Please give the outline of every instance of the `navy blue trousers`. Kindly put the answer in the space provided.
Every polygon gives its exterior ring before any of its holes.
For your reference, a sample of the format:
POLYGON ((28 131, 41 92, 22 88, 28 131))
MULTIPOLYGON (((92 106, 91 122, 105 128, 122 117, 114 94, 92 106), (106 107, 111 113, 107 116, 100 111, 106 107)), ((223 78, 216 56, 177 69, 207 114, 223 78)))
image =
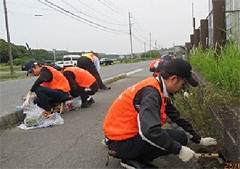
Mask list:
MULTIPOLYGON (((143 161, 151 161, 156 158, 160 156, 170 154, 171 152, 166 151, 156 147, 143 140, 142 139, 140 135, 136 135, 136 136, 125 140, 119 141, 114 142, 108 146, 110 150, 113 150, 117 153, 114 157, 122 159, 127 159, 143 161)), ((166 131, 172 139, 173 139, 178 142, 182 145, 186 145, 188 141, 187 137, 184 131, 180 130, 168 129, 166 129, 166 131)))
POLYGON ((61 91, 62 90, 50 89, 52 88, 43 87, 39 86, 35 91, 37 97, 34 101, 34 103, 38 105, 40 107, 47 111, 50 111, 52 107, 59 103, 61 103, 65 101, 69 98, 69 93, 61 91))

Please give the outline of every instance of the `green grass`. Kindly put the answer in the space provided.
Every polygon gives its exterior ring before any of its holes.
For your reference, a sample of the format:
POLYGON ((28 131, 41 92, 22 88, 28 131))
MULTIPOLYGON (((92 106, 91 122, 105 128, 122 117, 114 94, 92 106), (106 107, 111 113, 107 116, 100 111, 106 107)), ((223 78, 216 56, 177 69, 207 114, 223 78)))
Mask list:
POLYGON ((108 85, 117 81, 123 79, 127 77, 126 74, 122 74, 122 75, 117 76, 109 80, 107 80, 103 83, 106 85, 108 85))
MULTIPOLYGON (((0 64, 0 72, 6 72, 4 71, 8 72, 6 71, 10 72, 10 66, 5 64, 0 64)), ((13 68, 14 71, 21 71, 21 66, 18 66, 14 65, 13 68)))
POLYGON ((24 71, 21 72, 14 72, 13 76, 12 74, 11 76, 10 72, 0 72, 0 81, 4 81, 12 79, 23 78, 29 77, 27 75, 26 77, 26 72, 24 71))
POLYGON ((223 48, 222 49, 219 55, 215 56, 214 55, 214 48, 207 50, 204 52, 198 48, 196 52, 190 55, 190 62, 194 68, 202 74, 203 74, 206 79, 210 82, 216 86, 217 86, 231 92, 240 94, 240 49, 239 45, 233 43, 229 43, 223 48))

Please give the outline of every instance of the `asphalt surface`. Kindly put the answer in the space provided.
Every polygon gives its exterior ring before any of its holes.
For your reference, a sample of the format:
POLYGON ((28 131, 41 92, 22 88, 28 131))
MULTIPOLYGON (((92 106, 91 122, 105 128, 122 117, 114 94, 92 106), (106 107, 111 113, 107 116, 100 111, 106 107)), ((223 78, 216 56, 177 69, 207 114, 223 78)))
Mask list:
MULTIPOLYGON (((63 125, 31 130, 22 130, 16 127, 7 130, 1 131, 1 163, 0 168, 5 169, 12 168, 10 169, 21 168, 67 168, 108 168, 104 165, 107 161, 107 149, 101 142, 104 137, 102 130, 102 124, 106 114, 110 106, 120 93, 130 86, 151 75, 147 67, 143 70, 133 74, 125 78, 111 84, 112 89, 110 90, 97 92, 94 96, 96 102, 88 108, 67 112, 62 115, 64 121, 63 125)), ((170 156, 159 157, 152 162, 160 168, 200 168, 197 163, 190 162, 186 163, 182 162, 177 156, 169 155, 170 156)), ((119 159, 111 158, 109 168, 120 168, 119 159)))
MULTIPOLYGON (((18 79, 10 80, 2 82, 0 82, 0 91, 1 95, 0 100, 0 130, 4 129, 21 120, 24 118, 23 114, 19 111, 15 110, 16 106, 21 106, 25 97, 27 93, 30 89, 37 77, 28 77, 30 78, 18 79)), ((118 74, 127 73, 136 70, 140 68, 144 68, 148 67, 148 66, 151 61, 144 61, 140 62, 127 64, 116 64, 101 68, 101 72, 100 74, 104 82, 104 79, 112 79, 110 78, 120 75, 118 74)))

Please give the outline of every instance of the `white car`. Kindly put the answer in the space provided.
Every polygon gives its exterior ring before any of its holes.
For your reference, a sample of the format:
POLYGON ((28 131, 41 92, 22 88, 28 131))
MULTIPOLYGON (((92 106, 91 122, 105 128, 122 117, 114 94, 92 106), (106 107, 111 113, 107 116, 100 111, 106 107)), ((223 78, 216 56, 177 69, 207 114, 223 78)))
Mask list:
POLYGON ((63 68, 64 64, 63 65, 63 61, 56 61, 55 64, 60 67, 63 68))

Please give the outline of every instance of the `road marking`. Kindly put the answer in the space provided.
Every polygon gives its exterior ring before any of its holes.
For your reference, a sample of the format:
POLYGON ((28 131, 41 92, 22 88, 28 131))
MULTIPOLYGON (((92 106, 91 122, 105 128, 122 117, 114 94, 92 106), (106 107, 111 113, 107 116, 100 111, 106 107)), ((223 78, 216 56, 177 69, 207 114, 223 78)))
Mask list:
POLYGON ((128 76, 143 70, 143 68, 138 68, 140 69, 137 69, 127 73, 122 73, 115 76, 110 77, 106 79, 103 79, 103 82, 106 81, 110 80, 117 77, 125 75, 128 76))

